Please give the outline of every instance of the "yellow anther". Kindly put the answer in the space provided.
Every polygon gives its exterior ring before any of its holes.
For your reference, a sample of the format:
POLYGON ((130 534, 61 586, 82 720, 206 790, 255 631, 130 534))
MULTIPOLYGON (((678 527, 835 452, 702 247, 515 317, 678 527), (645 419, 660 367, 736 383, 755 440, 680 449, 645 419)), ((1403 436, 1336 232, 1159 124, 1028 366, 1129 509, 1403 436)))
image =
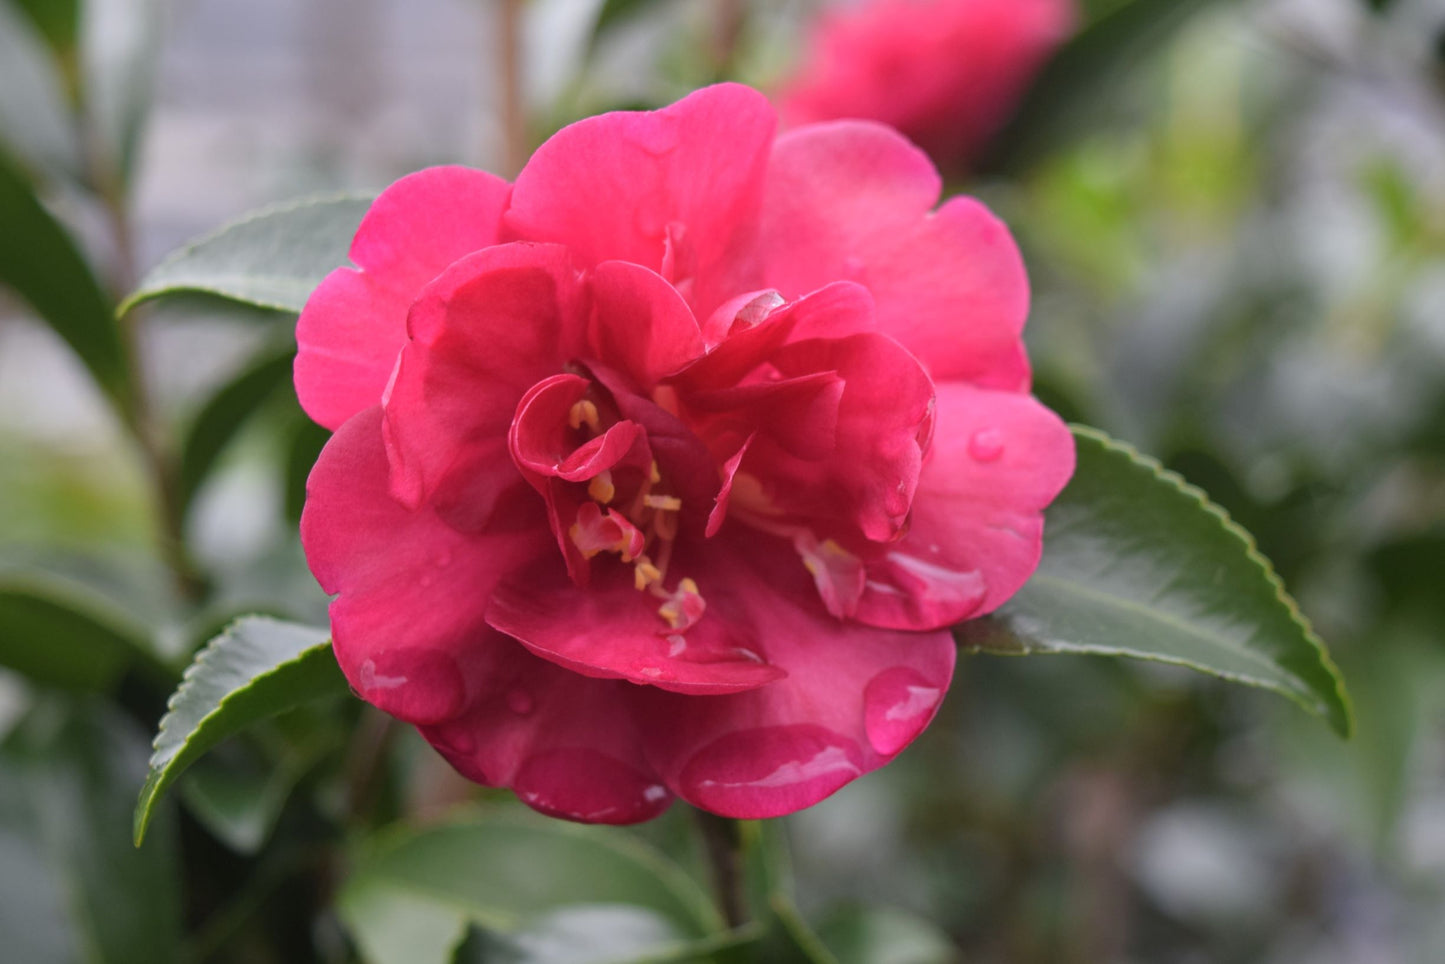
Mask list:
POLYGON ((679 590, 683 593, 687 594, 700 595, 698 586, 692 578, 688 577, 684 577, 679 584, 679 590))
POLYGON ((634 567, 634 587, 639 591, 645 590, 650 586, 660 581, 663 573, 645 556, 641 556, 634 567))
POLYGON ((644 506, 665 512, 675 512, 681 510, 682 504, 680 499, 672 496, 660 495, 649 495, 644 497, 644 506))
POLYGON ((568 423, 571 428, 578 429, 585 424, 592 431, 597 431, 600 425, 600 416, 597 407, 591 400, 581 399, 573 405, 569 412, 568 423))
POLYGON ((588 490, 589 497, 603 505, 609 504, 615 496, 616 490, 609 470, 604 470, 589 481, 588 490))
POLYGON ((657 484, 661 482, 661 476, 659 467, 657 462, 653 460, 650 465, 649 479, 652 484, 657 484))

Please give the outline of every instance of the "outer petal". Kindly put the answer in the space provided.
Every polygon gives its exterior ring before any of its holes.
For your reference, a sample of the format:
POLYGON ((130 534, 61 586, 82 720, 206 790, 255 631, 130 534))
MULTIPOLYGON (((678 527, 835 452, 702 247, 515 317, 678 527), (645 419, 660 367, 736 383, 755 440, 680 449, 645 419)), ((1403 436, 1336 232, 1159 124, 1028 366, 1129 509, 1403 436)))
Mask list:
POLYGON ((585 346, 586 294, 566 250, 557 246, 520 243, 491 247, 458 261, 426 287, 407 318, 411 340, 402 354, 386 402, 386 438, 393 465, 393 492, 409 505, 416 505, 439 487, 450 469, 471 448, 506 438, 520 398, 538 381, 556 373, 585 346))
POLYGON ((915 497, 910 529, 905 538, 875 556, 865 557, 868 578, 855 617, 872 625, 921 630, 951 625, 963 619, 991 612, 1016 592, 1036 569, 1041 552, 1042 512, 1072 476, 1075 458, 1072 436, 1059 417, 1030 396, 982 390, 958 382, 938 385, 938 431, 915 497))
POLYGON ((451 720, 420 728, 423 736, 465 777, 484 784, 512 787, 523 802, 544 813, 582 822, 625 824, 650 819, 665 810, 673 798, 642 754, 644 739, 635 722, 632 706, 638 689, 627 683, 586 678, 531 655, 512 639, 492 632, 467 666, 469 675, 484 681, 465 712, 451 720))
POLYGON ((806 573, 785 542, 750 535, 747 542, 718 548, 706 575, 713 584, 728 581, 728 591, 766 628, 763 656, 789 673, 786 678, 741 694, 696 698, 652 691, 641 695, 642 721, 653 764, 675 793, 700 807, 726 816, 751 819, 780 816, 814 804, 857 777, 888 762, 930 723, 950 682, 956 649, 949 632, 903 633, 838 622, 824 610, 806 573))
POLYGON ((482 682, 469 671, 480 649, 494 645, 484 619, 485 603, 499 579, 552 547, 539 499, 525 484, 513 488, 501 512, 513 525, 511 531, 485 535, 463 533, 449 526, 431 504, 408 510, 387 493, 388 465, 382 441, 380 409, 373 408, 347 421, 328 443, 310 477, 300 532, 310 567, 327 592, 339 594, 330 607, 334 647, 339 662, 352 686, 368 701, 410 723, 432 723, 452 718, 470 703, 482 682))
POLYGON ((550 137, 535 153, 517 179, 505 223, 517 237, 565 243, 588 265, 611 259, 631 262, 658 272, 680 289, 702 317, 725 298, 751 287, 744 257, 750 250, 762 197, 765 166, 775 126, 775 114, 763 95, 742 85, 724 84, 700 90, 657 112, 613 112, 580 121, 550 137))
POLYGON ((481 171, 454 166, 425 169, 398 180, 377 198, 359 227, 349 254, 359 269, 343 268, 333 271, 310 297, 297 326, 298 353, 295 365, 296 385, 301 404, 312 418, 333 431, 352 415, 379 402, 405 340, 406 312, 425 284, 462 256, 497 242, 500 220, 511 188, 505 181, 481 171))
POLYGON ((935 379, 964 379, 984 387, 1026 390, 1030 375, 1020 339, 1030 297, 1022 260, 1008 230, 976 200, 956 197, 929 214, 939 195, 940 179, 927 157, 892 130, 869 122, 842 121, 804 127, 777 138, 771 161, 759 248, 764 282, 791 298, 841 278, 866 284, 877 302, 879 329, 899 340, 922 361, 935 379))
POLYGON ((595 567, 590 586, 581 590, 567 578, 560 565, 543 563, 502 583, 487 610, 487 621, 496 629, 514 637, 538 655, 587 676, 624 679, 673 691, 697 695, 731 693, 764 685, 784 676, 783 671, 762 661, 757 652, 773 629, 757 620, 747 601, 729 595, 724 582, 714 592, 712 571, 675 558, 671 570, 694 575, 708 608, 694 625, 675 631, 660 614, 660 599, 634 587, 632 569, 614 561, 595 567))

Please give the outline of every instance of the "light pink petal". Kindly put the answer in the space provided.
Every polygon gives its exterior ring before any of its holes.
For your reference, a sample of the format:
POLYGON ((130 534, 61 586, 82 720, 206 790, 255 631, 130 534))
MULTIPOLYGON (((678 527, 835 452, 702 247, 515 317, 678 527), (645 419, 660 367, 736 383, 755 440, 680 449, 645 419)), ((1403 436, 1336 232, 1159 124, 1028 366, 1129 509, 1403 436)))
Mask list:
POLYGON ((954 198, 930 214, 939 197, 940 179, 925 155, 892 130, 869 122, 841 121, 804 127, 779 137, 772 156, 759 250, 764 282, 791 299, 833 281, 848 279, 866 286, 876 301, 879 330, 896 338, 920 359, 935 379, 964 379, 980 386, 1018 391, 1026 389, 1030 376, 1020 337, 1028 311, 1029 291, 1021 257, 1006 227, 973 198, 954 198))
MULTIPOLYGON (((765 685, 784 674, 759 659, 756 649, 770 628, 755 621, 745 602, 712 590, 709 570, 687 568, 684 560, 674 559, 671 572, 693 575, 707 610, 690 626, 677 627, 662 615, 665 601, 634 585, 633 568, 608 558, 604 564, 594 566, 590 585, 579 589, 557 565, 542 564, 505 581, 494 594, 486 616, 493 628, 511 635, 536 654, 586 676, 619 679, 694 695, 730 693, 765 685)), ((668 582, 674 587, 680 577, 673 575, 668 582)))
POLYGON ((494 645, 483 615, 487 599, 500 578, 551 549, 538 498, 526 488, 512 488, 501 509, 511 524, 494 534, 463 533, 449 526, 430 503, 408 510, 388 493, 388 465, 382 439, 381 410, 374 407, 348 420, 329 441, 310 477, 300 533, 310 567, 326 592, 338 595, 330 606, 334 651, 349 682, 367 701, 408 722, 427 723, 449 719, 463 710, 479 684, 465 669, 479 649, 494 645))
POLYGON ((506 438, 520 398, 537 382, 556 373, 584 347, 587 311, 584 288, 566 250, 557 246, 516 243, 492 247, 459 260, 425 288, 407 318, 411 340, 403 351, 386 403, 386 439, 393 466, 393 493, 413 506, 431 494, 470 448, 506 438))
POLYGON ((961 620, 991 612, 1013 595, 1034 572, 1040 558, 1043 523, 1042 512, 1071 477, 1075 458, 1071 433, 1058 417, 1031 396, 977 389, 958 382, 938 385, 938 425, 934 446, 915 495, 910 528, 904 539, 865 559, 868 579, 855 618, 879 626, 923 630, 952 625, 961 620))
POLYGON ((567 244, 588 266, 611 260, 631 262, 657 272, 680 289, 703 318, 722 300, 750 287, 748 255, 754 237, 768 153, 775 127, 775 114, 763 95, 742 85, 724 84, 700 90, 657 112, 613 112, 579 121, 555 134, 536 151, 517 179, 505 220, 516 237, 567 244))
POLYGON ((888 762, 930 723, 951 681, 956 646, 948 632, 904 633, 840 622, 825 611, 807 575, 785 541, 759 536, 718 548, 709 570, 713 584, 728 580, 727 593, 752 610, 752 617, 767 628, 762 656, 788 673, 787 677, 743 693, 701 699, 654 691, 641 695, 642 727, 654 766, 675 793, 699 807, 726 816, 749 819, 780 816, 814 804, 857 777, 888 762))
POLYGON ((651 270, 627 262, 611 261, 598 265, 591 274, 593 306, 589 337, 593 357, 627 376, 636 390, 646 394, 665 376, 674 373, 702 354, 705 347, 697 321, 678 291, 651 270))
POLYGON ((406 176, 389 187, 374 202, 357 231, 350 254, 358 269, 342 268, 331 273, 309 299, 298 321, 295 378, 301 405, 315 421, 333 430, 353 414, 379 403, 406 337, 406 313, 425 285, 460 257, 498 242, 499 222, 511 188, 505 181, 481 171, 453 166, 431 168, 406 176))
POLYGON ((629 824, 653 818, 666 809, 673 798, 642 754, 643 736, 635 723, 632 705, 637 688, 628 683, 590 679, 533 656, 507 636, 492 631, 464 665, 468 676, 481 681, 465 712, 451 719, 420 728, 421 733, 462 775, 482 784, 512 788, 523 802, 545 814, 590 823, 629 824))

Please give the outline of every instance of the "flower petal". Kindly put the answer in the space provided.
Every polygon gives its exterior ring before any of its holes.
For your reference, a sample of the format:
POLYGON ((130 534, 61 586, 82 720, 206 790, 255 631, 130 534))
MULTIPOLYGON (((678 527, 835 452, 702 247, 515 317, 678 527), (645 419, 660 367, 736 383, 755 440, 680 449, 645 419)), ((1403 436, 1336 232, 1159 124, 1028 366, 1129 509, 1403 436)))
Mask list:
POLYGON ((683 292, 701 317, 735 292, 758 286, 745 283, 751 272, 747 259, 762 197, 764 172, 775 126, 774 110, 760 93, 738 84, 724 84, 702 89, 661 110, 650 112, 614 112, 578 121, 558 132, 538 149, 517 178, 505 224, 517 237, 565 243, 589 266, 614 258, 656 271, 683 292))
POLYGON ((932 719, 951 680, 956 647, 948 632, 904 633, 837 621, 822 608, 805 572, 785 542, 760 535, 719 550, 707 571, 712 584, 727 582, 727 591, 750 607, 754 620, 767 625, 764 656, 788 676, 748 692, 697 699, 653 690, 640 695, 641 721, 653 764, 675 793, 697 806, 725 816, 750 819, 780 816, 810 806, 859 776, 886 763, 918 735, 932 719))
POLYGON ((586 292, 566 250, 558 246, 517 243, 492 247, 459 260, 425 288, 407 318, 410 341, 403 351, 385 405, 387 446, 393 463, 392 491, 409 505, 417 505, 441 485, 446 474, 470 447, 506 438, 519 401, 533 384, 556 373, 585 346, 586 292))
POLYGON ((672 374, 703 353, 704 343, 697 321, 677 290, 651 270, 627 262, 609 261, 599 265, 590 273, 594 301, 588 339, 596 359, 630 378, 634 390, 648 394, 665 375, 672 374))
POLYGON ((872 625, 905 629, 930 630, 991 612, 1008 599, 1033 573, 1040 557, 1043 523, 1042 512, 1071 477, 1075 461, 1072 437, 1060 418, 1029 395, 981 390, 958 382, 938 385, 938 426, 934 446, 915 495, 910 529, 903 539, 866 558, 867 580, 855 617, 872 625))
POLYGON ((622 679, 692 695, 730 693, 761 686, 785 675, 758 657, 759 640, 772 630, 755 622, 746 601, 712 591, 709 568, 687 566, 685 559, 673 558, 672 572, 694 573, 707 608, 697 623, 675 630, 663 616, 659 598, 635 587, 632 567, 612 561, 594 568, 590 585, 582 589, 568 579, 562 567, 548 561, 504 581, 493 596, 486 615, 490 626, 515 638, 534 653, 585 676, 622 679))
POLYGON ((484 535, 461 532, 447 524, 431 504, 408 510, 388 493, 388 464, 383 444, 380 408, 372 408, 348 420, 327 444, 310 477, 300 531, 308 562, 325 591, 339 595, 331 604, 333 646, 344 674, 365 700, 413 724, 436 722, 456 716, 470 701, 479 682, 465 668, 475 649, 491 636, 484 619, 484 604, 499 579, 551 548, 539 500, 525 485, 510 487, 503 513, 517 524, 507 531, 484 535))
POLYGON ((314 420, 333 431, 354 414, 379 402, 406 338, 406 312, 425 284, 462 256, 497 242, 501 216, 511 187, 493 174, 457 166, 425 169, 398 180, 376 199, 358 229, 349 254, 357 267, 334 270, 310 297, 298 321, 295 378, 301 405, 314 420))
POLYGON ((509 637, 490 632, 485 645, 473 649, 467 675, 484 681, 464 714, 438 724, 420 727, 421 734, 465 777, 487 785, 512 787, 521 801, 546 814, 590 823, 627 824, 654 818, 668 807, 673 797, 652 770, 642 753, 643 738, 634 721, 631 703, 637 689, 629 684, 587 678, 533 656, 509 637))
POLYGON ((1028 312, 1029 292, 1022 260, 1008 230, 976 200, 955 197, 931 214, 940 192, 939 176, 925 155, 889 128, 864 121, 841 121, 803 127, 778 137, 772 156, 759 247, 764 282, 791 298, 842 278, 865 284, 877 302, 879 330, 896 338, 919 358, 935 379, 964 379, 984 387, 1023 391, 1029 383, 1029 369, 1019 338, 1028 312))

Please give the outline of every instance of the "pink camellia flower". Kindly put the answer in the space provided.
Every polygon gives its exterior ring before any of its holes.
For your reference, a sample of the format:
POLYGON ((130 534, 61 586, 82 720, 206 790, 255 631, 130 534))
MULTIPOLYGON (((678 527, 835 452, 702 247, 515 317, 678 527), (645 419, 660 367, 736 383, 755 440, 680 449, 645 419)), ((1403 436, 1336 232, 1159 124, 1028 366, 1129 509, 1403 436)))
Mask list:
POLYGON ((790 126, 840 118, 866 118, 888 123, 912 139, 945 168, 961 167, 974 157, 1009 116, 1034 75, 1053 49, 1066 38, 1074 22, 1074 0, 867 0, 855 5, 829 10, 812 25, 805 60, 779 94, 780 112, 790 126))
POLYGON ((809 126, 775 139, 773 109, 755 90, 727 84, 700 91, 659 112, 598 115, 562 130, 538 150, 514 184, 460 166, 429 169, 399 180, 375 201, 350 250, 357 267, 335 270, 313 294, 299 322, 296 385, 305 410, 335 433, 311 475, 301 534, 312 570, 329 593, 336 657, 359 695, 419 730, 464 776, 511 789, 536 810, 577 820, 626 824, 656 816, 677 796, 720 815, 755 818, 795 812, 891 759, 929 724, 949 684, 956 652, 947 626, 996 608, 1030 576, 1040 555, 1041 513, 1073 471, 1071 435, 1028 391, 1029 370, 1020 339, 1029 300, 1023 265, 1006 229, 973 199, 939 201, 940 179, 925 156, 889 128, 858 121, 809 126))

